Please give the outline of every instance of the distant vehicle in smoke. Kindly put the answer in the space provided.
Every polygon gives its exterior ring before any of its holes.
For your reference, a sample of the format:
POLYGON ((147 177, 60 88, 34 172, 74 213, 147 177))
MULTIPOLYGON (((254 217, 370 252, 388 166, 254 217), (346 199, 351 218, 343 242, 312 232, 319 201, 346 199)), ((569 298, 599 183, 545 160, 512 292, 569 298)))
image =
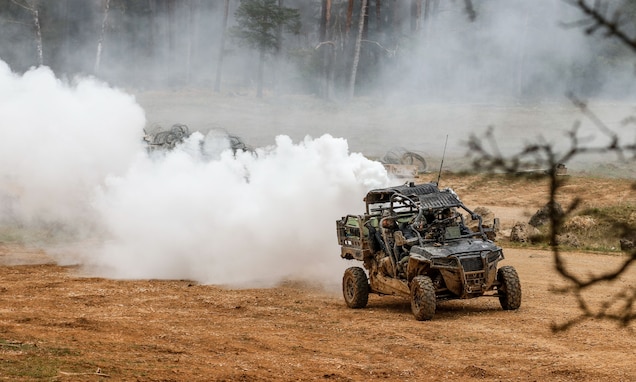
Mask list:
POLYGON ((380 160, 380 161, 384 166, 388 173, 396 177, 407 178, 416 178, 419 174, 426 173, 428 169, 428 166, 423 154, 413 151, 408 150, 402 147, 397 147, 389 150, 380 160))
POLYGON ((144 136, 143 140, 147 143, 149 151, 157 149, 168 150, 173 149, 178 144, 183 143, 186 138, 190 136, 190 132, 188 126, 183 124, 175 124, 168 130, 164 130, 159 126, 153 126, 154 133, 150 134, 144 129, 144 136))
MULTIPOLYGON (((172 150, 178 145, 183 143, 192 134, 186 124, 173 124, 169 129, 165 129, 160 126, 155 125, 150 129, 154 132, 148 133, 144 128, 144 135, 143 139, 147 146, 148 152, 152 152, 156 150, 172 150)), ((201 148, 203 154, 209 157, 219 153, 225 149, 231 149, 235 155, 239 151, 250 152, 254 153, 254 149, 248 145, 238 136, 230 134, 221 129, 212 129, 207 132, 200 144, 201 148)))
POLYGON ((504 310, 517 310, 521 303, 521 286, 516 270, 511 266, 498 267, 498 262, 504 259, 503 250, 487 237, 489 232, 498 230, 498 219, 490 229, 483 226, 481 216, 467 208, 451 189, 439 190, 437 183, 409 184, 369 191, 365 197, 366 213, 362 215, 347 215, 336 221, 338 241, 341 246, 341 258, 362 261, 364 268, 355 266, 345 270, 342 283, 344 300, 349 308, 363 308, 367 305, 369 293, 403 296, 411 299, 412 312, 417 320, 431 320, 435 313, 437 301, 455 299, 466 299, 484 296, 497 296, 504 310), (478 223, 471 230, 464 223, 464 215, 478 223))

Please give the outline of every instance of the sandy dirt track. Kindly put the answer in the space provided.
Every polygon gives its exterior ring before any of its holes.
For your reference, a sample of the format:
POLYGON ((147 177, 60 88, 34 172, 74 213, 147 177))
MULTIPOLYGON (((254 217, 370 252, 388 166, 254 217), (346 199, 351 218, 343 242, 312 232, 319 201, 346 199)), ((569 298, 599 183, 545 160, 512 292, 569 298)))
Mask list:
MULTIPOLYGON (((549 324, 562 322, 578 314, 573 297, 554 294, 550 289, 563 283, 554 277, 550 251, 505 247, 506 264, 516 266, 522 282, 523 300, 520 311, 502 311, 496 297, 440 303, 434 320, 426 322, 414 321, 408 301, 392 297, 371 296, 367 309, 352 310, 345 307, 337 284, 327 288, 292 281, 271 289, 228 290, 218 286, 198 285, 186 280, 146 280, 126 281, 84 277, 79 267, 63 267, 51 263, 45 253, 16 244, 0 244, 0 380, 13 381, 49 380, 58 381, 262 381, 295 380, 358 381, 377 380, 428 381, 636 381, 636 336, 632 328, 620 328, 609 322, 589 320, 564 333, 552 333, 549 324)), ((516 186, 516 194, 490 192, 489 182, 457 183, 457 191, 469 205, 481 196, 485 204, 511 211, 510 220, 523 215, 542 201, 538 188, 516 186)), ((569 263, 580 272, 607 269, 621 261, 618 254, 568 253, 569 263)), ((588 297, 593 301, 604 301, 616 287, 636 283, 634 268, 620 280, 593 290, 588 297)), ((630 194, 627 181, 612 187, 630 194)))
MULTIPOLYGON (((0 375, 3 380, 33 380, 27 375, 39 367, 49 368, 54 380, 75 381, 96 380, 103 377, 89 375, 99 370, 117 380, 145 381, 238 380, 324 380, 359 381, 375 379, 425 381, 455 380, 586 381, 633 381, 636 377, 634 354, 636 339, 633 332, 608 323, 589 321, 565 333, 552 334, 549 325, 575 315, 576 307, 571 298, 550 293, 550 252, 507 249, 507 262, 517 268, 523 283, 523 307, 517 312, 502 311, 497 300, 490 298, 441 303, 433 322, 414 322, 408 303, 398 298, 371 296, 368 309, 352 310, 345 308, 340 294, 296 283, 265 290, 226 290, 218 287, 193 285, 187 281, 118 281, 80 277, 75 269, 43 264, 2 267, 3 285, 0 289, 0 334, 4 342, 0 348, 0 375), (27 373, 22 379, 13 373, 27 373)), ((577 263, 585 267, 600 261, 614 263, 618 258, 591 254, 576 254, 577 263)), ((601 288, 594 297, 601 299, 611 291, 601 288)), ((634 282, 633 272, 629 280, 623 279, 620 283, 634 282)))

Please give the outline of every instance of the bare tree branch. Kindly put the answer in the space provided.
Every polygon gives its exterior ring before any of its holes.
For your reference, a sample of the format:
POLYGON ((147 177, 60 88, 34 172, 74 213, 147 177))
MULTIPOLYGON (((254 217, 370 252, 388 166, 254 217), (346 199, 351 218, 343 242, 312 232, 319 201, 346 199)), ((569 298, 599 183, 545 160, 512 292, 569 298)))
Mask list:
POLYGON ((15 24, 19 25, 23 25, 27 26, 32 24, 20 21, 10 19, 0 18, 0 23, 15 24))
POLYGON ((11 2, 18 6, 22 7, 22 8, 31 12, 34 10, 34 7, 27 2, 29 1, 25 0, 23 2, 16 0, 11 0, 11 2))
POLYGON ((376 41, 362 39, 361 42, 369 43, 377 45, 377 46, 383 50, 391 57, 395 56, 397 52, 397 48, 393 50, 386 48, 378 42, 376 41))
POLYGON ((335 48, 336 44, 334 41, 324 41, 319 43, 318 43, 314 49, 317 50, 323 46, 324 45, 330 45, 335 48))
POLYGON ((593 5, 586 0, 563 0, 568 3, 579 8, 588 18, 575 22, 573 26, 585 27, 586 34, 592 34, 599 30, 605 30, 605 36, 618 38, 622 43, 636 52, 636 39, 627 35, 621 27, 623 23, 620 12, 615 11, 611 16, 608 15, 609 11, 609 1, 595 0, 593 5))
MULTIPOLYGON (((612 131, 590 110, 585 103, 570 95, 572 101, 586 117, 590 119, 599 130, 609 138, 608 144, 597 146, 587 146, 582 144, 578 134, 578 123, 569 133, 569 146, 564 152, 558 153, 551 143, 543 141, 527 145, 517 154, 507 158, 502 155, 497 147, 492 128, 488 130, 483 138, 471 137, 468 144, 473 161, 473 167, 479 170, 496 171, 503 171, 509 174, 517 174, 529 164, 540 164, 548 168, 545 175, 549 182, 548 198, 549 214, 549 242, 552 250, 555 270, 564 278, 568 285, 554 291, 560 293, 572 294, 578 302, 580 315, 559 324, 553 324, 552 329, 556 331, 566 330, 587 319, 599 319, 617 322, 622 326, 628 326, 636 317, 634 306, 636 298, 636 285, 629 285, 615 292, 607 301, 594 307, 587 301, 582 292, 604 283, 611 283, 625 273, 636 261, 636 249, 632 249, 617 267, 607 272, 582 276, 576 274, 566 264, 559 245, 559 236, 563 230, 563 225, 568 216, 572 215, 581 202, 581 198, 576 198, 559 214, 555 208, 557 196, 565 182, 563 178, 558 176, 557 165, 567 162, 578 156, 595 153, 615 153, 621 160, 627 152, 636 155, 636 145, 621 145, 617 134, 612 131)), ((624 223, 616 224, 628 236, 636 237, 636 228, 624 223)))

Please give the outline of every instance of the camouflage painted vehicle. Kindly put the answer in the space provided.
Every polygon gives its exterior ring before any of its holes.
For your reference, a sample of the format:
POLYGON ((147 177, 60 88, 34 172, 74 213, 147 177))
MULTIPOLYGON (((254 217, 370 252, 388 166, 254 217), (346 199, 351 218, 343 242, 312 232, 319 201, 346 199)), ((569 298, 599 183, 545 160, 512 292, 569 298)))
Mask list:
POLYGON ((488 231, 497 229, 497 220, 492 228, 483 228, 481 217, 466 207, 451 189, 440 190, 436 183, 410 184, 373 190, 365 196, 366 210, 365 215, 347 215, 337 221, 337 233, 343 259, 363 261, 363 267, 351 267, 345 271, 343 279, 343 293, 346 304, 351 308, 362 308, 367 305, 369 292, 384 295, 396 295, 410 298, 412 311, 417 320, 430 320, 435 314, 437 301, 453 299, 465 299, 483 296, 497 296, 504 310, 519 309, 521 302, 521 286, 516 270, 511 266, 498 267, 498 262, 504 259, 503 250, 487 237, 488 231), (470 229, 464 223, 464 213, 468 219, 477 221, 476 228, 470 229))

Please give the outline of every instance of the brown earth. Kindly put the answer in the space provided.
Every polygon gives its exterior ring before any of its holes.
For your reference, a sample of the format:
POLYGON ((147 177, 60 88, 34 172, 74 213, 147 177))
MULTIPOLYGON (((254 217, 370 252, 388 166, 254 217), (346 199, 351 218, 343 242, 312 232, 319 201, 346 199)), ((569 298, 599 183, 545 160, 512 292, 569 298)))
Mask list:
MULTIPOLYGON (((336 285, 327 288, 290 281, 272 289, 233 290, 211 285, 197 285, 186 280, 163 281, 151 280, 126 281, 84 277, 80 268, 54 265, 44 252, 17 244, 0 243, 0 380, 15 381, 47 380, 60 381, 263 381, 286 380, 364 381, 370 380, 435 381, 636 381, 636 337, 632 327, 622 328, 611 322, 589 319, 565 332, 553 333, 549 325, 563 322, 578 315, 577 303, 572 296, 555 294, 550 288, 564 284, 554 273, 550 251, 511 247, 503 240, 506 257, 504 264, 516 266, 522 282, 523 302, 519 311, 502 311, 496 298, 441 302, 433 321, 421 322, 413 320, 408 300, 371 295, 367 309, 353 310, 346 308, 336 285)), ((501 178, 456 177, 443 177, 442 186, 452 186, 470 207, 487 206, 502 218, 503 227, 517 220, 525 220, 545 203, 545 184, 535 181, 510 182, 501 178)), ((628 181, 574 177, 564 191, 563 202, 582 194, 590 205, 614 204, 618 201, 634 203, 636 196, 628 181)), ((568 264, 580 273, 608 269, 622 261, 620 254, 567 253, 568 264)), ((618 281, 595 288, 585 295, 592 304, 606 300, 616 288, 634 285, 636 274, 633 268, 618 281)))

